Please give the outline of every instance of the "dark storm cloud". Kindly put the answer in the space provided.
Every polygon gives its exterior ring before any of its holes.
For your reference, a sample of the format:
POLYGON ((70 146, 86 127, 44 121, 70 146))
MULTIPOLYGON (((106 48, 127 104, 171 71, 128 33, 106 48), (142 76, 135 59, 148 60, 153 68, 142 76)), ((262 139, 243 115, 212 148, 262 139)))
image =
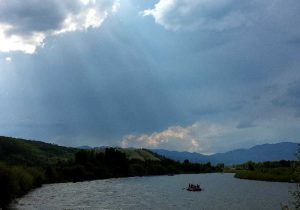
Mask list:
POLYGON ((63 33, 86 29, 91 27, 94 28, 99 27, 109 14, 115 12, 118 3, 117 1, 103 0, 99 1, 81 0, 67 0, 63 1, 51 0, 46 0, 42 2, 35 0, 17 1, 19 0, 2 0, 0 3, 0 52, 21 51, 28 53, 34 53, 37 47, 42 46, 46 37, 63 33))
POLYGON ((68 13, 78 12, 80 8, 79 1, 75 1, 67 0, 62 5, 61 1, 53 0, 46 0, 40 3, 40 1, 34 0, 18 1, 20 0, 10 0, 8 1, 1 1, 0 6, 0 22, 8 24, 14 26, 14 28, 7 31, 8 35, 15 33, 25 35, 31 34, 33 32, 42 32, 51 30, 55 30, 61 27, 63 21, 68 13))
POLYGON ((239 122, 239 124, 237 126, 237 128, 242 129, 246 128, 250 128, 255 127, 255 126, 252 121, 243 121, 239 122))
POLYGON ((287 44, 294 45, 299 45, 300 43, 300 37, 296 37, 298 38, 293 38, 288 40, 287 43, 287 44))
POLYGON ((284 91, 283 95, 282 95, 278 97, 273 100, 272 101, 273 104, 280 107, 294 108, 298 110, 300 109, 300 81, 297 81, 290 84, 289 85, 286 91, 284 91))

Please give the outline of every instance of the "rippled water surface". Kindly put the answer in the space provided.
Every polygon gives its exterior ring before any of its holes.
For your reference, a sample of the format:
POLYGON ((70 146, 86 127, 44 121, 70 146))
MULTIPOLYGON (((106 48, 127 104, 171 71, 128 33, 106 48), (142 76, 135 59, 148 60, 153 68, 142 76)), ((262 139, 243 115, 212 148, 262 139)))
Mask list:
POLYGON ((270 209, 268 210, 280 209, 280 202, 286 203, 290 198, 289 191, 293 190, 294 184, 256 181, 244 180, 233 178, 233 174, 201 174, 197 175, 184 175, 166 176, 138 177, 114 179, 100 180, 88 182, 72 183, 54 184, 46 185, 33 191, 16 202, 15 208, 28 210, 31 209, 213 209, 217 210, 224 209, 239 209, 244 210, 251 209, 255 210, 260 209, 270 209), (201 192, 189 192, 184 189, 189 183, 199 183, 205 190, 201 192))

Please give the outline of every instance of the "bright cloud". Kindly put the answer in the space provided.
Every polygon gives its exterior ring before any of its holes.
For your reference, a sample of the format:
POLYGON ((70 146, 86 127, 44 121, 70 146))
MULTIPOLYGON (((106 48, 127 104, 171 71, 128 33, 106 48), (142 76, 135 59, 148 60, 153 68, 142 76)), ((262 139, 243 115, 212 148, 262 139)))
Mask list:
POLYGON ((38 47, 42 46, 46 37, 63 33, 83 30, 100 27, 103 22, 110 13, 115 13, 120 4, 118 0, 103 0, 99 1, 95 0, 68 0, 64 1, 52 0, 48 0, 41 2, 34 0, 21 1, 11 0, 2 0, 0 3, 0 52, 19 51, 30 54, 34 53, 38 47))
POLYGON ((7 35, 6 36, 7 31, 13 28, 13 26, 12 25, 8 25, 0 24, 0 52, 21 51, 25 53, 31 54, 35 52, 37 46, 41 46, 45 37, 45 33, 40 33, 34 32, 29 36, 24 36, 15 34, 7 35))
POLYGON ((12 61, 12 58, 11 57, 7 57, 6 56, 5 61, 10 62, 12 61))
POLYGON ((209 147, 214 138, 224 135, 234 128, 228 127, 222 125, 210 123, 201 122, 197 122, 187 127, 173 126, 163 131, 159 132, 155 132, 149 135, 145 134, 137 135, 128 135, 123 138, 122 143, 122 147, 134 147, 157 148, 163 148, 173 150, 183 150, 193 152, 198 151, 196 152, 202 151, 206 152, 210 150, 209 147))
POLYGON ((160 0, 153 9, 148 9, 143 12, 144 16, 152 15, 156 22, 161 25, 170 30, 195 30, 193 29, 210 30, 222 31, 224 30, 236 28, 245 25, 250 24, 253 17, 251 14, 251 10, 253 6, 258 6, 260 4, 252 4, 256 0, 242 2, 235 0, 184 0, 186 1, 178 0, 160 0))

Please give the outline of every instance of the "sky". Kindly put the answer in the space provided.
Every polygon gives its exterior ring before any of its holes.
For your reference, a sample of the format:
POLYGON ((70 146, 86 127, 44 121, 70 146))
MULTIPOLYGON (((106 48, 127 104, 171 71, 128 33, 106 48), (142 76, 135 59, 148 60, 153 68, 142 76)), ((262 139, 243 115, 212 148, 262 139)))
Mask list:
POLYGON ((246 148, 259 144, 287 141, 299 142, 300 126, 300 0, 292 0, 123 0, 30 0, 0 0, 0 135, 39 140, 66 146, 109 146, 154 148, 210 154, 240 148, 246 148))

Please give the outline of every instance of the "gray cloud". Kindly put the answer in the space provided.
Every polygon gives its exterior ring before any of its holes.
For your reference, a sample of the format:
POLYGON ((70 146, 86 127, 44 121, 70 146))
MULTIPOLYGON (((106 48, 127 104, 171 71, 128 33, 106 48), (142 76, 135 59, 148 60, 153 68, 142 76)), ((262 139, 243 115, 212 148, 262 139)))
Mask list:
MULTIPOLYGON (((259 39, 265 39, 264 45, 276 45, 276 43, 287 43, 292 45, 296 45, 300 32, 299 22, 300 16, 299 12, 300 6, 299 1, 295 0, 284 1, 280 0, 271 1, 265 0, 252 0, 248 1, 228 0, 207 1, 203 0, 196 1, 190 0, 185 1, 171 0, 160 0, 152 8, 144 10, 143 13, 146 16, 152 16, 157 24, 162 25, 165 29, 173 31, 195 32, 196 31, 200 32, 197 37, 199 44, 203 39, 201 50, 207 41, 206 35, 212 37, 208 40, 213 40, 214 35, 218 36, 220 40, 214 40, 214 45, 221 41, 228 41, 228 36, 235 34, 235 39, 229 39, 239 41, 243 39, 254 32, 252 40, 259 39)), ((196 47, 198 45, 193 45, 192 48, 196 47)), ((261 44, 260 48, 264 48, 261 44)))
POLYGON ((103 0, 99 1, 83 0, 69 0, 63 1, 53 0, 46 0, 42 2, 35 0, 20 1, 16 0, 4 1, 0 1, 0 52, 21 51, 28 53, 34 53, 37 47, 42 45, 45 38, 52 35, 73 31, 86 29, 90 27, 99 27, 102 23, 108 14, 114 12, 114 11, 119 1, 113 1, 103 0))
POLYGON ((294 45, 299 45, 300 43, 300 37, 296 37, 298 38, 292 38, 288 40, 287 39, 287 44, 294 45))
POLYGON ((51 30, 55 30, 61 27, 63 21, 68 13, 77 13, 80 9, 80 1, 64 1, 64 5, 60 5, 60 1, 44 1, 43 4, 35 0, 23 1, 11 0, 13 1, 2 1, 0 5, 0 22, 3 24, 8 24, 13 26, 13 28, 7 30, 6 35, 10 36, 13 34, 26 35, 30 35, 34 32, 42 32, 51 30))
MULTIPOLYGON (((80 32, 79 26, 83 27, 82 22, 76 19, 78 30, 60 35, 50 35, 42 38, 39 43, 45 45, 32 55, 13 52, 0 54, 0 134, 5 135, 45 140, 70 146, 85 145, 97 146, 106 145, 121 145, 122 141, 127 139, 129 146, 146 146, 149 139, 157 139, 157 146, 169 149, 199 151, 206 153, 226 151, 235 148, 246 147, 261 143, 270 143, 285 140, 297 140, 300 129, 299 117, 296 118, 298 98, 297 91, 299 87, 294 81, 300 81, 299 58, 300 49, 298 44, 287 44, 287 40, 297 37, 299 21, 298 0, 274 1, 266 7, 254 9, 257 5, 255 1, 249 1, 255 4, 233 1, 237 4, 219 5, 223 8, 215 12, 208 10, 205 14, 217 21, 233 11, 239 11, 244 15, 258 13, 250 25, 216 31, 216 29, 166 30, 150 18, 142 17, 139 12, 154 7, 155 1, 123 0, 118 12, 107 16, 100 27, 80 32), (222 131, 217 135, 204 138, 212 126, 222 131), (274 105, 273 99, 290 102, 284 105, 274 105), (187 132, 184 138, 177 138, 180 131, 187 132), (5 57, 11 57, 11 62, 5 61, 5 57), (196 142, 200 147, 193 148, 196 142)), ((32 31, 47 30, 59 32, 60 20, 46 26, 28 25, 18 32, 22 38, 32 31)), ((74 8, 68 9, 74 14, 81 9, 74 4, 74 8)), ((190 21, 197 21, 197 12, 193 12, 190 21)), ((111 1, 101 1, 108 3, 104 7, 111 8, 111 1)), ((65 2, 59 2, 57 6, 63 6, 65 2)))
POLYGON ((237 128, 242 129, 246 128, 250 128, 255 127, 254 123, 251 121, 243 121, 239 122, 239 124, 237 126, 237 128))
POLYGON ((197 29, 204 30, 213 30, 220 31, 238 28, 238 27, 250 25, 258 18, 255 10, 259 10, 266 5, 263 1, 255 1, 257 0, 247 1, 226 0, 208 1, 204 0, 198 1, 188 0, 188 1, 166 0, 160 0, 153 9, 149 9, 144 11, 145 16, 149 15, 153 16, 156 22, 164 26, 165 28, 173 30, 193 30, 197 29))
POLYGON ((299 110, 300 104, 300 81, 290 83, 286 91, 280 96, 272 100, 272 103, 277 106, 282 107, 291 107, 296 109, 299 110))

